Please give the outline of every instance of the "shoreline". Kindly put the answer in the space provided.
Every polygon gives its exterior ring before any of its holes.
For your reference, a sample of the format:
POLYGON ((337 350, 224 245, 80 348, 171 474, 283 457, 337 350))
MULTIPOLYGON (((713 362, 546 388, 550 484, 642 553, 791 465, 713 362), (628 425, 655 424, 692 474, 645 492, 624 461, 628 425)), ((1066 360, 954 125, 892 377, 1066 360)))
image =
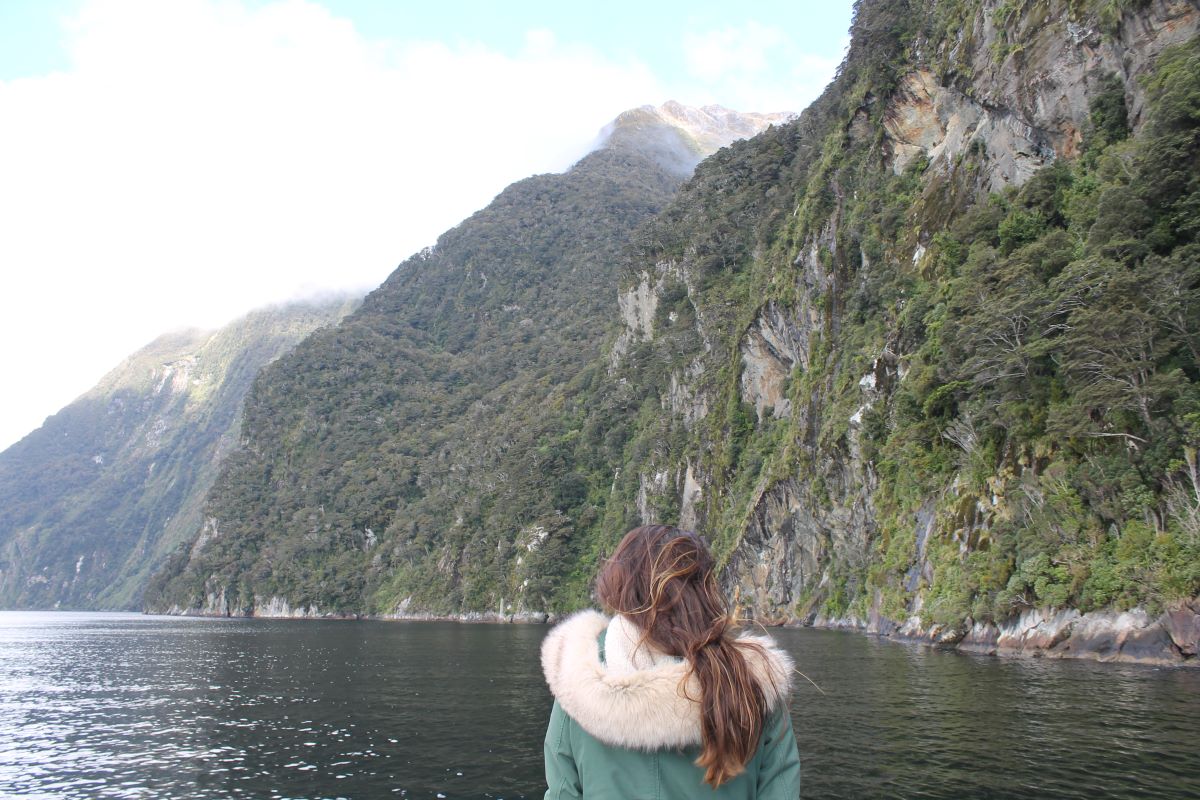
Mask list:
MULTIPOLYGON (((762 622, 767 627, 787 627, 850 631, 893 641, 1000 657, 1088 660, 1101 663, 1122 663, 1161 667, 1200 668, 1200 597, 1174 604, 1155 618, 1144 610, 1081 612, 1076 610, 1030 609, 1001 625, 968 621, 960 626, 923 625, 918 616, 901 623, 874 614, 866 620, 855 616, 839 617, 784 618, 762 622)), ((247 614, 236 614, 224 609, 184 609, 173 607, 165 612, 142 612, 174 616, 252 619, 294 619, 477 623, 498 624, 551 624, 566 616, 528 611, 503 613, 492 611, 448 614, 404 611, 391 614, 358 614, 322 612, 316 608, 293 608, 286 603, 272 602, 247 614)))
POLYGON ((1082 660, 1104 663, 1137 664, 1160 667, 1200 668, 1200 597, 1173 604, 1156 617, 1152 617, 1144 610, 1080 612, 1074 609, 1031 608, 1000 625, 967 621, 960 626, 923 625, 917 616, 902 623, 876 616, 864 621, 856 617, 836 618, 814 617, 807 626, 821 629, 852 630, 886 639, 990 656, 1082 660))

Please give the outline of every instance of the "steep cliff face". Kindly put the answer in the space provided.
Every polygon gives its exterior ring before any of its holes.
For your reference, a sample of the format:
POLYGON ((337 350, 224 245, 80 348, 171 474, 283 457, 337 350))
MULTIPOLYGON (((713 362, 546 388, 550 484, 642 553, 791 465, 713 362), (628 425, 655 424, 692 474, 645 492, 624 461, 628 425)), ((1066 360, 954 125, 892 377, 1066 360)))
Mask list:
POLYGON ((1021 184, 1053 160, 1078 156, 1090 123, 1091 102, 1107 80, 1116 76, 1124 89, 1128 120, 1135 130, 1142 123, 1147 91, 1142 81, 1163 49, 1189 40, 1196 33, 1196 5, 1185 0, 1158 0, 1109 6, 1062 3, 983 3, 971 14, 966 7, 959 11, 962 26, 936 39, 918 38, 914 45, 917 54, 901 77, 883 117, 890 165, 897 174, 921 155, 936 169, 947 170, 974 146, 982 149, 982 183, 990 192, 1021 184))
POLYGON ((1199 366, 1189 330, 1200 329, 1192 206, 1197 185, 1196 107, 1187 99, 1197 80, 1197 5, 1186 1, 1113 4, 950 2, 860 4, 851 52, 835 83, 800 119, 710 160, 643 238, 655 242, 630 269, 619 299, 626 325, 611 356, 614 375, 660 397, 661 420, 640 420, 632 449, 646 461, 625 465, 613 488, 643 521, 679 517, 711 536, 725 559, 725 582, 758 619, 848 626, 972 647, 1049 650, 1072 655, 1194 661, 1200 551, 1197 547, 1194 404, 1199 366), (1169 175, 1161 198, 1150 176, 1169 175))
POLYGON ((319 305, 297 305, 256 312, 217 331, 193 331, 163 336, 122 363, 92 389, 0 455, 0 608, 138 609, 144 583, 173 550, 199 527, 201 502, 215 476, 217 463, 235 446, 241 403, 257 371, 318 327, 334 323, 354 306, 352 301, 340 300, 319 305))
MULTIPOLYGON (((244 447, 229 459, 209 498, 206 523, 191 548, 179 552, 148 592, 148 607, 187 613, 309 616, 371 613, 385 615, 492 611, 505 614, 561 608, 578 601, 570 566, 591 547, 584 533, 601 514, 591 486, 597 465, 574 457, 587 398, 604 392, 604 346, 613 328, 610 314, 619 266, 636 227, 663 207, 702 154, 738 135, 766 127, 771 118, 670 105, 626 113, 604 132, 604 145, 564 174, 536 176, 507 188, 492 204, 441 237, 435 247, 408 260, 341 325, 316 335, 264 373, 246 404, 244 447)), ((655 311, 635 303, 621 309, 635 327, 655 311)))

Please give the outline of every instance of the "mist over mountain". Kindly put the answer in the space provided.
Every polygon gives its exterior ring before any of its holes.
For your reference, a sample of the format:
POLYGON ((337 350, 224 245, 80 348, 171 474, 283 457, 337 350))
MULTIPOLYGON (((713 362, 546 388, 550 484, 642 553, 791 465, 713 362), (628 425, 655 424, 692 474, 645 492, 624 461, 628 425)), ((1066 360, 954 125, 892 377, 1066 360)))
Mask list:
POLYGON ((659 164, 683 177, 689 177, 701 160, 721 148, 741 139, 749 138, 768 126, 781 124, 795 117, 792 113, 742 113, 716 105, 693 108, 671 100, 658 107, 647 105, 623 113, 601 131, 600 145, 629 147, 651 156, 659 164))

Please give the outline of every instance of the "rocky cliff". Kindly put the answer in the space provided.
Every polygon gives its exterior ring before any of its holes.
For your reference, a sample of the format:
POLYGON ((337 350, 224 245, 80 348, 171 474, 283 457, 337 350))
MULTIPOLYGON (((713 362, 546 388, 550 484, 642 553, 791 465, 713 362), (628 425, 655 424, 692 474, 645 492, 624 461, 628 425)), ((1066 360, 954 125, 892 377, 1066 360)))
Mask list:
POLYGON ((662 418, 640 428, 645 463, 623 465, 624 498, 642 520, 675 519, 709 533, 723 554, 727 586, 758 620, 849 627, 979 649, 1194 663, 1200 622, 1194 598, 1200 585, 1195 409, 1198 367, 1191 331, 1200 329, 1194 230, 1188 219, 1197 196, 1195 91, 1200 74, 1197 6, 1187 2, 1110 3, 860 3, 851 51, 832 87, 799 120, 701 164, 696 178, 644 235, 657 243, 630 267, 618 301, 625 327, 612 358, 614 373, 653 371, 640 388, 657 396, 662 418), (636 341, 645 355, 625 354, 636 341))
POLYGON ((354 306, 352 301, 342 300, 316 305, 302 304, 258 311, 217 331, 188 331, 160 337, 113 369, 99 384, 0 455, 0 608, 138 609, 145 581, 180 543, 191 538, 201 522, 200 507, 221 459, 236 446, 241 403, 257 371, 320 326, 334 323, 354 306))

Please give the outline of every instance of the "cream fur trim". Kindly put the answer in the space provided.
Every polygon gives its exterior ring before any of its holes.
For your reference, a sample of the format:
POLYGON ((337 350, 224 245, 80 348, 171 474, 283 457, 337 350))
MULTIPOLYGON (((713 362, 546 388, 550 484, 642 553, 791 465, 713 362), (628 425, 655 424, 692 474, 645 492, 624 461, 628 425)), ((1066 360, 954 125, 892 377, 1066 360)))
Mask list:
MULTIPOLYGON (((585 610, 568 617, 549 633, 542 644, 542 666, 551 691, 564 710, 589 733, 605 744, 643 750, 694 745, 701 743, 699 684, 695 677, 688 675, 689 665, 683 660, 623 674, 610 674, 599 658, 598 637, 610 620, 598 611, 585 610)), ((750 667, 762 687, 769 710, 787 702, 793 668, 793 660, 766 636, 743 636, 738 640, 755 642, 764 647, 765 657, 752 650, 745 650, 750 667)))
POLYGON ((609 676, 624 675, 640 670, 651 669, 661 664, 679 661, 680 659, 661 652, 648 641, 643 641, 641 631, 632 620, 624 615, 616 614, 608 621, 604 649, 604 665, 609 676))

